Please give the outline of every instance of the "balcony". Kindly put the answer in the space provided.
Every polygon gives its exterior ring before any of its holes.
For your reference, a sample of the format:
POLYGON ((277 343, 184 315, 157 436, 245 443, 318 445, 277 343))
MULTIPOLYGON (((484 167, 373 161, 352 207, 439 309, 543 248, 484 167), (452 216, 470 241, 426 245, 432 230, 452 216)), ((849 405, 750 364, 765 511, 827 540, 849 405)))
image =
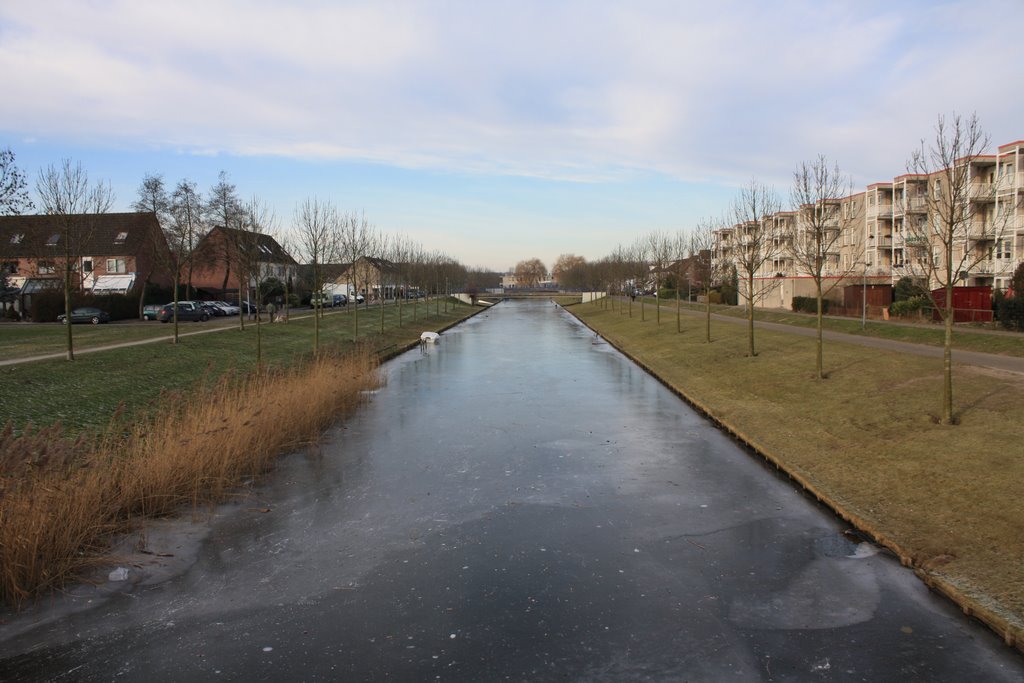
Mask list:
POLYGON ((970 270, 970 275, 993 275, 996 271, 993 260, 988 259, 976 262, 970 270))
POLYGON ((967 227, 967 239, 974 241, 989 241, 995 239, 994 229, 992 225, 986 221, 972 220, 967 227))
POLYGON ((927 201, 926 197, 922 195, 913 196, 905 200, 903 208, 904 213, 922 213, 927 211, 927 201))
POLYGON ((890 217, 892 213, 893 207, 893 203, 881 203, 877 205, 868 207, 867 214, 869 218, 890 217))
POLYGON ((971 184, 969 189, 970 193, 970 198, 975 201, 989 202, 995 200, 995 185, 991 183, 976 182, 971 184))

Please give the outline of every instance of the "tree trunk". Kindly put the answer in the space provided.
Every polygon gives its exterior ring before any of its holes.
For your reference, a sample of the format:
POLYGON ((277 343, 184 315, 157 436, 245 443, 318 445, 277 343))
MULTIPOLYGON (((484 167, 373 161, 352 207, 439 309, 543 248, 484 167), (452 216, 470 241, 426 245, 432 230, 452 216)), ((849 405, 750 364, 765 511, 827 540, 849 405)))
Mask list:
POLYGON ((66 272, 64 292, 66 340, 66 358, 69 362, 74 360, 73 334, 71 320, 71 278, 70 261, 68 260, 65 267, 66 272))
MULTIPOLYGON (((257 343, 256 354, 256 365, 257 371, 262 370, 262 339, 261 320, 258 312, 257 311, 256 324, 256 339, 257 343)), ((257 297, 257 308, 259 305, 259 297, 257 297)))
POLYGON ((677 329, 677 333, 681 333, 681 302, 680 293, 679 280, 677 277, 676 298, 676 313, 677 329))
POLYGON ((711 343, 711 312, 710 289, 706 291, 706 314, 705 319, 706 343, 711 343))
POLYGON ((753 290, 753 275, 751 272, 748 276, 747 308, 748 306, 748 333, 749 357, 755 357, 756 355, 754 340, 755 331, 754 330, 754 310, 753 301, 754 297, 753 290))
POLYGON ((954 316, 952 282, 948 281, 945 290, 945 323, 943 353, 943 365, 944 369, 942 419, 943 423, 949 425, 954 424, 953 403, 952 358, 952 349, 954 316))
POLYGON ((817 303, 816 326, 817 333, 816 336, 816 369, 818 379, 824 379, 823 366, 823 301, 822 286, 819 279, 817 282, 817 303))

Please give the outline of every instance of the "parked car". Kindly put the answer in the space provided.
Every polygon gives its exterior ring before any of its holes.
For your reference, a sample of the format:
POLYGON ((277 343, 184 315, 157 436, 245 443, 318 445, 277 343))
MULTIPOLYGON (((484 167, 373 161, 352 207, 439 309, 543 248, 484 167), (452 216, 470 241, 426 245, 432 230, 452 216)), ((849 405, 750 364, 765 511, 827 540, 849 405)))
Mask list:
POLYGON ((151 321, 157 320, 157 317, 162 306, 158 305, 150 304, 152 305, 145 305, 143 308, 142 316, 144 320, 151 321))
POLYGON ((241 302, 239 306, 241 312, 250 315, 257 313, 257 306, 249 302, 241 302))
POLYGON ((346 306, 348 302, 348 298, 344 294, 323 295, 325 294, 311 296, 310 307, 315 308, 320 306, 331 307, 346 306))
POLYGON ((218 305, 226 311, 228 315, 238 315, 240 312, 240 308, 235 305, 225 301, 218 300, 213 302, 218 305))
MULTIPOLYGON (((210 316, 209 312, 201 305, 201 302, 185 301, 178 303, 177 316, 178 321, 194 321, 196 322, 209 320, 210 316)), ((162 307, 158 315, 158 320, 163 323, 174 321, 174 313, 175 305, 172 303, 162 307)))
POLYGON ((204 301, 200 303, 204 309, 209 313, 211 317, 224 317, 229 315, 226 309, 221 306, 217 301, 204 301))
MULTIPOLYGON (((107 323, 111 320, 108 313, 98 308, 92 307, 82 307, 71 310, 70 323, 89 323, 94 324, 107 323)), ((66 314, 59 314, 58 321, 64 324, 68 324, 68 320, 66 314)))

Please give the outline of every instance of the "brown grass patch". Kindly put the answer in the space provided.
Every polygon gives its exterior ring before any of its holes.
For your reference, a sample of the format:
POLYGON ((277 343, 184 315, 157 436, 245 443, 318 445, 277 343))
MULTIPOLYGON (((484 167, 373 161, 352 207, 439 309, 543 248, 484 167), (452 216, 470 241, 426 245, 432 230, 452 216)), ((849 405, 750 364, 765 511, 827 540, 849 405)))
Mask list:
POLYGON ((341 357, 325 355, 299 367, 242 377, 226 376, 211 386, 177 397, 167 397, 158 418, 127 425, 119 415, 104 433, 94 438, 80 437, 74 442, 63 438, 59 424, 43 430, 28 429, 18 436, 10 423, 0 435, 0 599, 15 606, 41 592, 58 587, 98 563, 113 534, 129 530, 136 519, 171 514, 185 505, 198 505, 224 499, 243 479, 264 474, 278 455, 317 438, 326 427, 361 404, 365 391, 380 385, 375 355, 367 348, 341 357))

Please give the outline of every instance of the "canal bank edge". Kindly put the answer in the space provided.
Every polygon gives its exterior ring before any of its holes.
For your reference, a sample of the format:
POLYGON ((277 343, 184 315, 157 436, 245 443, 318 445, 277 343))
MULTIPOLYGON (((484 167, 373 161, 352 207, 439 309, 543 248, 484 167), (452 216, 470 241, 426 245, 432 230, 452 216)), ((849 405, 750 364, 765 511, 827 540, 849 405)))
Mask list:
POLYGON ((598 330, 579 317, 569 307, 561 306, 565 311, 633 362, 753 454, 759 457, 795 482, 819 503, 879 545, 892 552, 900 561, 903 566, 911 568, 917 577, 931 589, 957 605, 966 616, 976 619, 1002 638, 1005 644, 1024 653, 1024 630, 976 599, 963 593, 954 583, 930 572, 913 558, 897 541, 859 516, 848 511, 829 495, 823 493, 804 476, 788 467, 784 461, 743 431, 741 427, 718 415, 684 389, 660 376, 654 369, 624 346, 606 337, 598 330))

